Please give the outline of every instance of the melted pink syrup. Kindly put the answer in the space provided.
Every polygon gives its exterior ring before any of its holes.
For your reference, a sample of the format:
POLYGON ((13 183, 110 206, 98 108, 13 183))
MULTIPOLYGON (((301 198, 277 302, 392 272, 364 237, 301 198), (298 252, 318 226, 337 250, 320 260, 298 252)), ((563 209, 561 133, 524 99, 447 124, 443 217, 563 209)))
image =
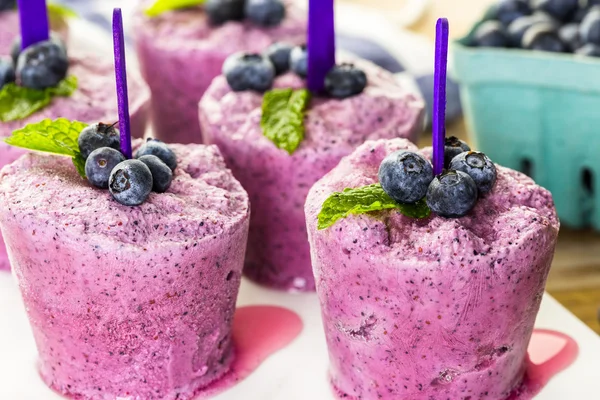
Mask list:
POLYGON ((573 339, 566 335, 555 331, 542 329, 536 329, 533 333, 528 350, 528 355, 526 375, 525 379, 521 387, 506 400, 530 400, 548 383, 551 378, 571 365, 577 357, 579 349, 577 344, 573 339))
POLYGON ((201 391, 198 395, 198 399, 205 399, 216 395, 228 389, 246 378, 255 370, 271 355, 288 345, 299 335, 303 328, 303 322, 297 314, 284 308, 272 306, 249 306, 237 308, 233 324, 233 341, 235 349, 235 357, 229 373, 224 377, 201 391))

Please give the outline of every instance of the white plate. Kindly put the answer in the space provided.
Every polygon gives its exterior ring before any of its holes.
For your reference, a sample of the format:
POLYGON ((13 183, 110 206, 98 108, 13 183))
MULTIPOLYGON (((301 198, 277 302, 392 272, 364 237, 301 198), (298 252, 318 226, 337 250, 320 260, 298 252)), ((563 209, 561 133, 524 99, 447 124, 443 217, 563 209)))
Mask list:
MULTIPOLYGON (((293 310, 300 315, 304 323, 304 331, 291 345, 268 358, 256 371, 245 380, 213 399, 220 400, 333 400, 326 378, 328 360, 318 301, 315 294, 293 295, 266 290, 244 280, 238 302, 239 306, 260 304, 277 305, 293 310)), ((9 274, 0 273, 0 400, 65 400, 45 386, 35 369, 36 349, 16 283, 9 274)), ((572 337, 580 346, 580 353, 574 364, 558 375, 536 396, 536 400, 584 400, 599 399, 600 361, 600 338, 548 295, 545 295, 535 327, 557 330, 572 337)))

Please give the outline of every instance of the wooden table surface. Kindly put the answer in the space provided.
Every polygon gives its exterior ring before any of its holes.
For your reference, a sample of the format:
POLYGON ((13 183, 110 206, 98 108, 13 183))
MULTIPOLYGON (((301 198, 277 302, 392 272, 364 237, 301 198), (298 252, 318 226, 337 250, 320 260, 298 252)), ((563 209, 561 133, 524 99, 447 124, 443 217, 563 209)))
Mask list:
MULTIPOLYGON (((548 280, 547 289, 555 298, 598 333, 600 333, 600 325, 598 321, 598 310, 600 306, 600 233, 588 231, 573 231, 563 227, 559 236, 559 240, 551 272, 548 280)), ((429 37, 433 40, 435 22, 438 17, 447 17, 451 25, 451 36, 456 38, 464 36, 476 20, 480 18, 486 8, 497 0, 431 0, 431 6, 422 19, 409 28, 414 31, 429 37)), ((357 3, 386 10, 390 16, 399 10, 406 0, 343 0, 350 3, 357 3)), ((448 134, 468 139, 468 130, 463 120, 448 127, 448 134)), ((431 138, 429 134, 422 139, 421 145, 431 145, 431 138)))

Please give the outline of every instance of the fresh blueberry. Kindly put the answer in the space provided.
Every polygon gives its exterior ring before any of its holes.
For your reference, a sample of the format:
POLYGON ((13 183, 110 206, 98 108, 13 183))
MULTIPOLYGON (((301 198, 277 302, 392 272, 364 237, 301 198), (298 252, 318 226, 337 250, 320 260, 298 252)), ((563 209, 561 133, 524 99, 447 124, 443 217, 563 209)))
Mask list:
POLYGON ((589 11, 589 7, 584 7, 580 6, 573 14, 571 20, 571 22, 580 24, 589 11))
POLYGON ((582 43, 581 42, 579 31, 579 25, 575 23, 570 23, 562 26, 558 31, 558 36, 560 39, 571 52, 573 52, 581 47, 582 43))
POLYGON ((600 45, 600 6, 592 7, 583 20, 580 26, 580 34, 581 38, 584 43, 591 43, 595 44, 600 45))
POLYGON ((177 159, 175 153, 163 142, 159 140, 153 139, 148 139, 136 152, 135 158, 139 158, 145 155, 152 155, 156 156, 161 160, 173 171, 177 166, 177 159))
POLYGON ((216 25, 222 24, 228 21, 239 21, 244 19, 244 10, 245 0, 207 0, 204 6, 204 9, 212 23, 216 25))
POLYGON ((335 98, 343 99, 360 94, 365 88, 367 84, 367 77, 364 71, 357 68, 352 64, 346 63, 334 67, 325 77, 325 89, 329 95, 335 98))
POLYGON ((487 193, 491 191, 496 181, 497 173, 495 165, 484 153, 467 151, 460 154, 453 159, 450 165, 451 170, 461 171, 468 174, 474 181, 478 189, 479 193, 487 193))
POLYGON ((115 200, 121 204, 128 206, 134 206, 142 204, 145 201, 152 190, 153 184, 153 179, 152 174, 148 166, 141 161, 137 160, 125 160, 114 167, 110 175, 109 182, 109 190, 115 200))
POLYGON ((279 0, 246 0, 245 13, 246 17, 256 24, 261 26, 268 27, 279 25, 286 15, 286 10, 284 4, 279 0))
POLYGON ((170 187, 173 177, 173 172, 162 160, 157 157, 153 155, 145 155, 138 158, 138 160, 144 163, 150 170, 152 174, 153 182, 153 191, 160 193, 164 193, 170 187))
POLYGON ((557 26, 560 24, 550 16, 542 12, 538 12, 528 16, 523 17, 515 20, 509 25, 507 29, 507 33, 510 39, 510 44, 514 47, 520 47, 522 43, 522 39, 526 31, 531 27, 536 24, 543 23, 553 23, 557 26))
POLYGON ((591 43, 588 43, 574 52, 578 55, 593 57, 600 57, 600 45, 598 45, 591 43))
POLYGON ((263 92, 271 88, 275 75, 275 68, 268 58, 258 54, 253 54, 237 53, 228 57, 223 66, 223 72, 231 89, 236 91, 255 90, 253 91, 263 92))
POLYGON ((380 183, 384 191, 393 199, 399 203, 413 203, 421 199, 426 195, 428 187, 434 176, 431 163, 420 155, 416 153, 405 151, 397 151, 387 156, 380 165, 378 174, 380 183))
POLYGON ((102 123, 98 123, 96 124, 90 125, 83 129, 79 135, 78 140, 78 144, 80 152, 84 159, 87 159, 90 154, 95 150, 104 147, 109 147, 120 151, 120 138, 118 130, 114 126, 114 124, 110 125, 102 123))
POLYGON ((444 152, 445 168, 447 169, 453 159, 458 155, 466 151, 470 151, 471 149, 466 142, 463 141, 454 136, 450 136, 445 139, 445 148, 444 152))
POLYGON ((101 147, 93 151, 87 158, 85 165, 85 171, 88 181, 94 186, 105 189, 108 187, 109 178, 114 167, 118 164, 126 160, 123 154, 119 151, 109 147, 101 147))
POLYGON ((307 49, 306 45, 301 45, 293 48, 290 54, 290 67, 293 72, 304 79, 307 76, 308 66, 308 56, 307 49))
POLYGON ((6 83, 14 82, 15 78, 15 74, 13 64, 9 60, 4 58, 0 58, 0 90, 6 83))
POLYGON ((432 211, 440 216, 448 218, 456 218, 464 216, 475 206, 478 196, 477 187, 473 179, 467 174, 461 171, 456 171, 450 170, 434 178, 428 188, 426 200, 427 204, 432 211))
MULTIPOLYGON (((20 35, 14 39, 11 48, 11 57, 15 65, 17 64, 19 56, 21 52, 21 42, 20 35)), ((55 32, 50 32, 50 41, 63 49, 66 54, 67 52, 66 45, 62 38, 55 32)))
POLYGON ((23 86, 34 89, 42 90, 46 88, 57 86, 59 82, 66 77, 69 64, 65 49, 53 41, 47 40, 30 46, 21 53, 18 58, 16 70, 16 77, 17 83, 23 86))
POLYGON ((16 0, 0 0, 0 12, 3 11, 11 10, 16 9, 16 0))
POLYGON ((506 47, 510 44, 510 40, 501 23, 497 21, 486 21, 479 26, 475 31, 473 39, 474 39, 474 45, 480 47, 506 47))
POLYGON ((544 11, 548 13, 558 19, 562 21, 566 21, 576 12, 578 5, 578 0, 532 0, 532 5, 535 9, 544 11))
POLYGON ((277 42, 268 47, 265 52, 265 56, 269 58, 275 69, 276 76, 286 72, 290 69, 290 54, 292 50, 293 46, 281 42, 277 42))
POLYGON ((567 49, 565 44, 560 39, 554 25, 544 23, 540 23, 533 26, 528 29, 523 36, 522 45, 523 49, 552 52, 565 52, 567 49))
POLYGON ((531 9, 529 5, 526 0, 502 0, 493 8, 492 12, 489 16, 501 22, 503 25, 507 26, 515 20, 524 16, 531 14, 531 9))

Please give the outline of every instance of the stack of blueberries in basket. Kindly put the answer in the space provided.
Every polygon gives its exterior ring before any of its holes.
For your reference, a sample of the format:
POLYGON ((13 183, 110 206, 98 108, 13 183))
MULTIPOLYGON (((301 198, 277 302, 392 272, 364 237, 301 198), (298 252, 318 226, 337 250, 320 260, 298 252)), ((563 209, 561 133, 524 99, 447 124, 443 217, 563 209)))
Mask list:
POLYGON ((573 53, 586 56, 600 57, 600 0, 502 0, 491 7, 482 23, 478 25, 471 36, 471 45, 483 47, 507 47, 556 52, 573 53))

